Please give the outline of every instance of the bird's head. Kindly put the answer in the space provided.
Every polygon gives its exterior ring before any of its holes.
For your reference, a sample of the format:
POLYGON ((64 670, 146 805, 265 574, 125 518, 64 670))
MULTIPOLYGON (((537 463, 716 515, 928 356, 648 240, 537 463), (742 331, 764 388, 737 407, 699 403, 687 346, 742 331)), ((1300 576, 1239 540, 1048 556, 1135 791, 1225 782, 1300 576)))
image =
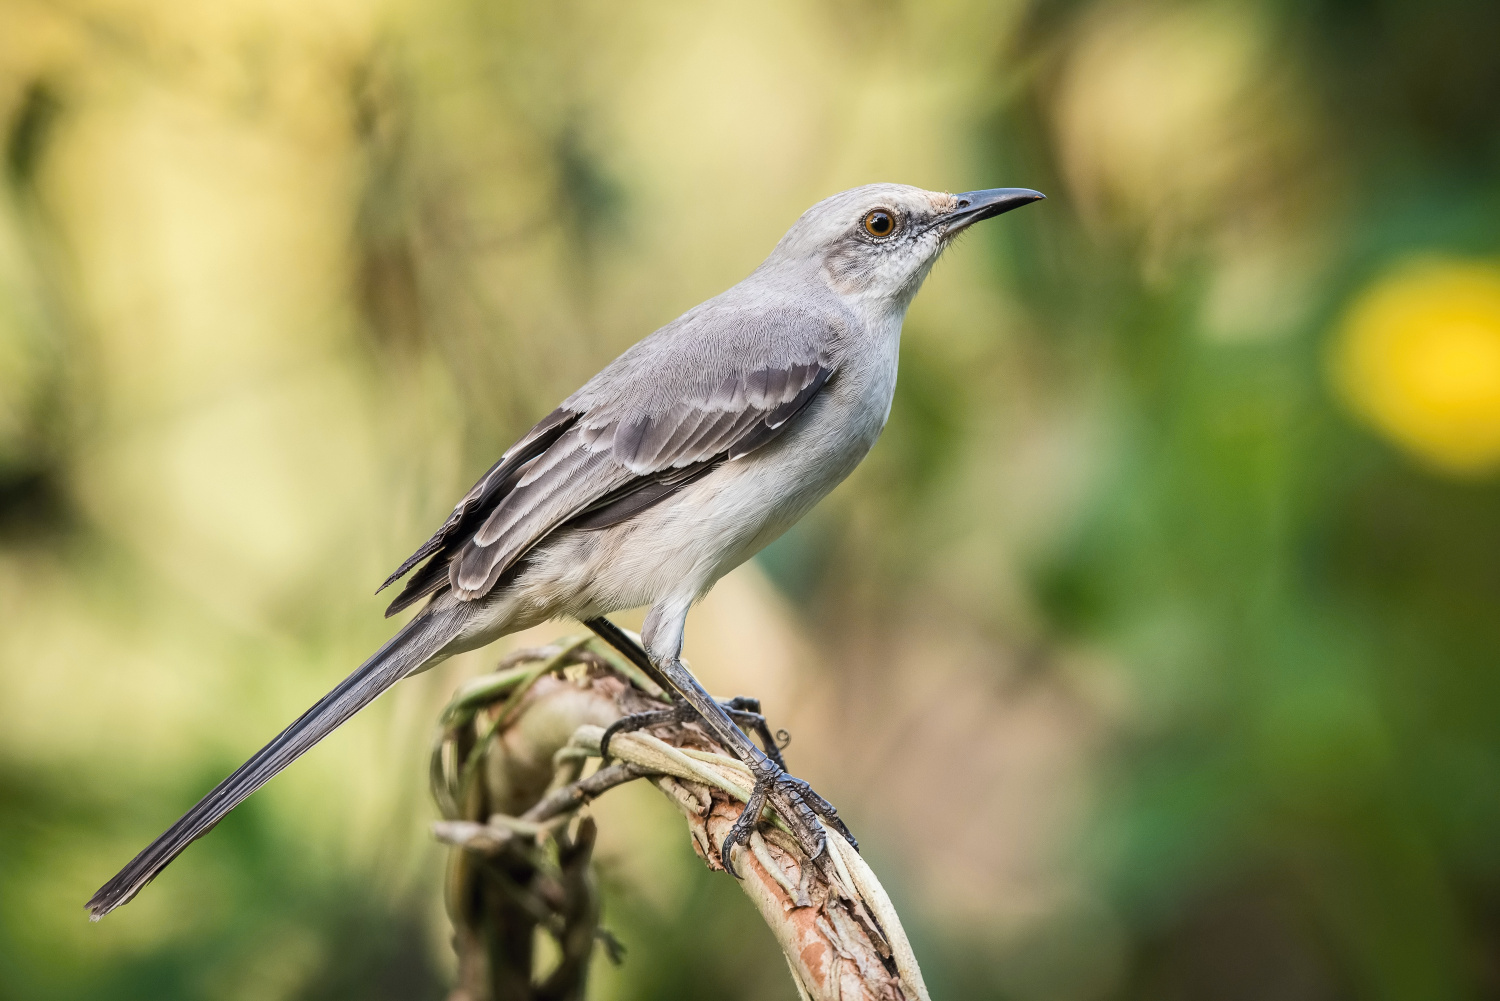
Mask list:
POLYGON ((958 234, 973 224, 1046 197, 1041 193, 1023 188, 995 188, 956 194, 929 191, 906 185, 884 183, 861 186, 826 198, 805 212, 784 236, 768 259, 767 265, 817 266, 834 291, 845 297, 884 300, 903 308, 920 286, 937 257, 958 234))

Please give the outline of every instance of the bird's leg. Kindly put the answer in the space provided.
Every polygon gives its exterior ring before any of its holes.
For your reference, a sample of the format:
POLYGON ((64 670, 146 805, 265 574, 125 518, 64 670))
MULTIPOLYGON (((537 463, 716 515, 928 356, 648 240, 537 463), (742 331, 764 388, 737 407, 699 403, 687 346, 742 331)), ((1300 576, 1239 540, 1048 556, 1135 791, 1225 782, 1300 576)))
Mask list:
POLYGON ((658 669, 646 650, 631 635, 604 616, 599 616, 586 620, 582 623, 638 668, 660 688, 669 699, 674 695, 672 685, 658 669))
MULTIPOLYGON (((598 616, 583 623, 649 676, 669 697, 675 693, 675 687, 657 668, 647 653, 630 635, 606 618, 598 616)), ((725 702, 718 703, 734 723, 759 737, 764 747, 765 754, 782 770, 786 767, 776 741, 761 711, 760 700, 745 696, 737 696, 725 702)), ((621 718, 609 726, 601 739, 601 754, 607 758, 610 740, 617 734, 656 726, 697 721, 701 718, 691 704, 679 698, 674 708, 632 714, 621 718)))
POLYGON ((777 735, 773 735, 762 711, 759 699, 747 696, 736 696, 726 702, 719 703, 739 727, 747 732, 753 732, 760 740, 765 753, 776 765, 784 770, 786 766, 780 749, 790 737, 785 730, 778 731, 782 741, 778 742, 777 735))
POLYGON ((754 778, 754 786, 746 807, 722 844, 720 862, 729 873, 738 875, 731 861, 732 848, 737 844, 746 842, 759 819, 762 805, 768 801, 776 809, 810 860, 816 860, 825 850, 825 838, 817 817, 821 816, 854 844, 854 840, 832 806, 801 780, 791 776, 758 748, 734 723, 722 705, 706 692, 679 659, 674 658, 657 665, 660 672, 694 709, 717 738, 749 768, 754 778))
POLYGON ((601 740, 601 751, 607 755, 609 741, 616 733, 682 721, 700 721, 751 769, 756 781, 750 800, 722 847, 721 862, 727 871, 736 873, 729 856, 735 844, 747 841, 768 797, 791 829, 810 859, 816 859, 824 849, 824 838, 813 814, 825 818, 857 849, 858 843, 831 805, 804 781, 788 774, 777 745, 755 699, 741 696, 722 704, 707 693, 677 657, 663 658, 660 667, 639 642, 602 615, 583 623, 633 663, 667 693, 680 697, 671 709, 628 715, 607 728, 601 740), (739 727, 755 731, 766 747, 763 754, 739 727))

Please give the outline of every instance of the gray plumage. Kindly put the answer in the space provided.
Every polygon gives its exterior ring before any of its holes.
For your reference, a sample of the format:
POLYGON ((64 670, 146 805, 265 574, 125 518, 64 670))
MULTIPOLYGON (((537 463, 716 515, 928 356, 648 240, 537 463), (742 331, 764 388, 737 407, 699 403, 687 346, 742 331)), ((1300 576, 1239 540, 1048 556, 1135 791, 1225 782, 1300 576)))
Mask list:
POLYGON ((522 437, 458 503, 447 521, 381 587, 414 571, 387 614, 431 596, 428 606, 371 659, 214 790, 100 890, 87 905, 96 919, 123 903, 239 802, 389 686, 454 654, 561 615, 589 620, 616 610, 650 605, 643 640, 654 663, 677 662, 687 610, 723 575, 777 536, 849 473, 873 445, 888 416, 896 380, 899 334, 906 309, 939 253, 968 224, 1042 197, 1025 189, 994 189, 958 196, 881 183, 837 194, 805 212, 753 275, 633 345, 522 437))

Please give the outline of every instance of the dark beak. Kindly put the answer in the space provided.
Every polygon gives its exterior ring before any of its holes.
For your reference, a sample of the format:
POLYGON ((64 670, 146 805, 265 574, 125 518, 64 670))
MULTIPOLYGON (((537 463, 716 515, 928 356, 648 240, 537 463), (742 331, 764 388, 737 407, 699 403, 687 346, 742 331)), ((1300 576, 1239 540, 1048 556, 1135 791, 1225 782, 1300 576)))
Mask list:
POLYGON ((966 192, 955 196, 957 200, 955 209, 940 220, 945 226, 946 235, 952 236, 978 221, 991 218, 1033 202, 1045 199, 1045 195, 1034 190, 1022 188, 996 188, 966 192))

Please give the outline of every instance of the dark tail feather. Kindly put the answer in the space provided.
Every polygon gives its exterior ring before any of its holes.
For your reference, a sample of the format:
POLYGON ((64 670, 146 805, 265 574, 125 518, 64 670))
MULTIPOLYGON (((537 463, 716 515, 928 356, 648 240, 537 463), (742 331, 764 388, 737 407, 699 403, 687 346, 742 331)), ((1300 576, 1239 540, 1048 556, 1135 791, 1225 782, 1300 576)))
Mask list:
POLYGON ((211 829, 238 804, 388 688, 423 664, 453 635, 454 617, 451 609, 429 609, 411 621, 366 662, 208 794, 94 894, 86 905, 95 921, 130 899, 195 840, 211 829))

